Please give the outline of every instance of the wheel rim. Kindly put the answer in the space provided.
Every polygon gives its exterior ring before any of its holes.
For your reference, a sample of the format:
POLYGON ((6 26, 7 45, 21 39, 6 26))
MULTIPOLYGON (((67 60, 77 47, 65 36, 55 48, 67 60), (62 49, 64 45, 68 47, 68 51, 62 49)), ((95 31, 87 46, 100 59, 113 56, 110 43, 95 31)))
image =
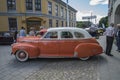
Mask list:
POLYGON ((28 58, 28 53, 26 51, 20 50, 16 52, 16 56, 17 60, 22 61, 26 61, 28 58))
POLYGON ((20 59, 24 59, 26 56, 27 55, 23 52, 20 52, 18 55, 18 56, 20 59))
POLYGON ((91 57, 82 57, 79 59, 83 60, 87 60, 91 57))

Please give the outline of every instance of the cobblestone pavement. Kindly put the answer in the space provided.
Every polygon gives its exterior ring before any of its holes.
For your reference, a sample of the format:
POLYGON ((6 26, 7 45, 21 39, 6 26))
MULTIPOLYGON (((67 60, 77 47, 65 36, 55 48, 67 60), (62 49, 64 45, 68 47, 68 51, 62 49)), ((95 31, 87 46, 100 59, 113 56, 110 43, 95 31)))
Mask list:
POLYGON ((96 56, 91 58, 90 60, 86 61, 82 61, 78 59, 70 58, 48 59, 44 58, 40 59, 35 59, 29 60, 26 62, 21 62, 17 61, 13 55, 11 57, 11 47, 6 45, 4 46, 5 45, 1 46, 0 44, 0 80, 97 80, 98 78, 97 66, 99 62, 98 58, 100 58, 100 56, 96 56))

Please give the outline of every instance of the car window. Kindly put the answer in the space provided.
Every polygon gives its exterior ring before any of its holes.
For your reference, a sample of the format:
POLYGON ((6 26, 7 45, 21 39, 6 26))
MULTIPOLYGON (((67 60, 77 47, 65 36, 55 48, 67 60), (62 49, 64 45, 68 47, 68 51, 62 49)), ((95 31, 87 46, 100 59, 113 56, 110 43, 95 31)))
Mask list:
POLYGON ((84 34, 83 34, 79 32, 74 32, 75 37, 78 38, 84 38, 84 34))
POLYGON ((61 34, 61 38, 73 38, 73 36, 71 32, 67 31, 62 31, 61 34))
POLYGON ((44 38, 58 38, 58 36, 57 32, 48 32, 45 36, 44 38))

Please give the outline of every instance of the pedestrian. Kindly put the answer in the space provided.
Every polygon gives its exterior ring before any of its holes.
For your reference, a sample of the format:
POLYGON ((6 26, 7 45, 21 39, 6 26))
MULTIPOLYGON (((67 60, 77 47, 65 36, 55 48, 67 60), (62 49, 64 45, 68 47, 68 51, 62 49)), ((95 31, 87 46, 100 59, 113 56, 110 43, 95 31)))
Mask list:
POLYGON ((90 34, 93 36, 91 37, 96 37, 96 33, 97 29, 95 25, 91 25, 90 30, 90 34))
POLYGON ((113 46, 114 34, 114 24, 112 22, 108 28, 107 28, 105 32, 106 38, 106 53, 105 51, 106 55, 110 56, 114 56, 111 54, 112 44, 113 46))
POLYGON ((17 38, 17 34, 18 34, 17 30, 15 30, 14 35, 14 42, 16 42, 17 38))
POLYGON ((21 27, 21 29, 19 33, 20 38, 21 37, 25 37, 26 36, 26 32, 24 27, 21 27))
POLYGON ((29 36, 35 36, 35 31, 33 27, 30 28, 29 36))
POLYGON ((116 39, 117 47, 117 51, 120 52, 120 24, 117 24, 117 28, 118 28, 116 35, 116 39))

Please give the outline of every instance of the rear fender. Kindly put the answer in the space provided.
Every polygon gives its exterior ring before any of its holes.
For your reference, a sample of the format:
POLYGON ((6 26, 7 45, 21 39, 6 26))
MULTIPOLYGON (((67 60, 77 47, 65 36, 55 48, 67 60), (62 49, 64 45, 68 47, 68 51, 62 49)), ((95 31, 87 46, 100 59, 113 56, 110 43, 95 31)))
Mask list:
POLYGON ((100 54, 104 51, 103 50, 102 48, 99 44, 93 43, 82 43, 78 45, 77 45, 74 51, 76 52, 73 54, 78 56, 76 57, 86 57, 95 55, 100 54))
POLYGON ((40 52, 39 48, 33 45, 28 44, 24 44, 20 43, 21 44, 16 44, 12 46, 12 53, 15 55, 17 51, 22 50, 26 51, 28 53, 29 57, 30 58, 34 58, 38 57, 40 52))

